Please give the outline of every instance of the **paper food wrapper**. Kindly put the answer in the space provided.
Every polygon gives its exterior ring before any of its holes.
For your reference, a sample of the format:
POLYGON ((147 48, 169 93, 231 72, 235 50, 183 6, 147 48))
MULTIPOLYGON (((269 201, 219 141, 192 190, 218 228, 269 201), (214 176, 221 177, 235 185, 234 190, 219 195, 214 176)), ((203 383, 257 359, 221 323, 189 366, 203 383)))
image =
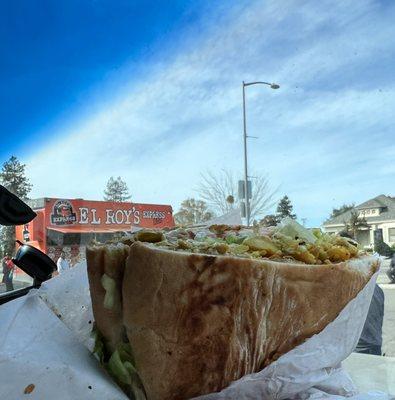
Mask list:
POLYGON ((196 400, 244 400, 259 399, 272 400, 293 399, 297 400, 330 398, 334 399, 346 397, 356 399, 391 399, 387 394, 378 392, 360 395, 349 375, 341 366, 341 362, 351 354, 357 345, 368 312, 376 281, 379 272, 376 272, 367 284, 354 299, 350 301, 333 322, 328 325, 325 329, 284 355, 260 372, 248 375, 234 382, 228 387, 218 393, 197 397, 196 400))
MULTIPOLYGON (((73 399, 122 400, 127 398, 101 367, 90 351, 94 347, 91 333, 93 318, 85 263, 81 264, 49 281, 40 288, 21 298, 0 306, 0 399, 11 399, 27 398, 23 390, 31 383, 35 388, 29 395, 28 399, 73 399)), ((391 399, 389 395, 379 392, 359 394, 349 376, 341 367, 341 363, 355 348, 365 321, 378 273, 376 273, 362 290, 324 330, 283 356, 260 372, 246 376, 235 382, 221 392, 199 397, 198 400, 206 400, 305 399, 339 399, 348 398, 361 400, 376 399, 391 399)))
POLYGON ((127 400, 128 398, 107 374, 90 351, 93 347, 93 340, 90 333, 92 329, 93 319, 86 269, 86 265, 82 264, 47 282, 38 290, 33 290, 25 296, 0 306, 0 399, 15 400, 19 399, 44 400, 50 399, 69 400, 83 399, 102 400, 127 400), (35 385, 30 395, 24 394, 25 388, 30 384, 35 385))

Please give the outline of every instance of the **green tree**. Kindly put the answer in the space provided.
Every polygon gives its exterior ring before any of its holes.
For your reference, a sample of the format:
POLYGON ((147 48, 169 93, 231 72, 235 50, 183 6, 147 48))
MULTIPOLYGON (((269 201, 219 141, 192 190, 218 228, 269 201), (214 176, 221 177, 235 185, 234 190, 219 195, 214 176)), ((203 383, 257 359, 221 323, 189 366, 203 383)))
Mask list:
POLYGON ((291 201, 287 195, 285 195, 278 203, 276 216, 279 222, 280 221, 286 217, 293 218, 291 219, 296 219, 296 214, 292 213, 293 209, 293 204, 292 206, 291 201))
POLYGON ((201 223, 210 220, 214 215, 208 208, 207 204, 201 200, 197 200, 193 198, 185 199, 181 204, 181 208, 174 216, 176 223, 182 225, 192 225, 201 223))
POLYGON ((111 176, 106 185, 104 193, 104 200, 108 201, 119 202, 123 202, 129 200, 131 197, 129 193, 129 190, 126 183, 119 176, 116 180, 111 176))
POLYGON ((345 231, 350 234, 354 238, 352 239, 356 240, 357 232, 363 228, 369 228, 369 226, 365 218, 366 217, 359 217, 357 210, 353 210, 348 221, 344 221, 345 227, 345 231))
POLYGON ((343 204, 341 207, 337 208, 333 208, 330 218, 333 218, 338 216, 350 210, 354 209, 355 205, 356 204, 353 203, 349 204, 343 204))
POLYGON ((31 190, 32 186, 29 181, 25 174, 26 165, 21 163, 14 155, 8 161, 4 162, 0 174, 0 183, 15 195, 24 200, 28 199, 28 195, 31 190))
MULTIPOLYGON (((30 191, 31 191, 32 186, 26 176, 26 170, 25 172, 26 165, 21 163, 14 155, 9 160, 3 163, 0 175, 0 183, 11 192, 20 198, 26 200, 30 191)), ((0 233, 0 244, 1 252, 3 253, 13 254, 15 249, 15 228, 11 226, 12 227, 2 227, 0 233)))

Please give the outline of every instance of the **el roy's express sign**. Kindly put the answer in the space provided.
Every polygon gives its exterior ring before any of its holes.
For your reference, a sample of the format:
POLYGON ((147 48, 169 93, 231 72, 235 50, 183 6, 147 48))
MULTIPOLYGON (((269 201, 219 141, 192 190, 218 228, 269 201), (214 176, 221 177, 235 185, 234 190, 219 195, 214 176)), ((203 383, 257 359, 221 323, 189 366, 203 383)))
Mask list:
POLYGON ((69 200, 60 199, 58 200, 51 200, 47 206, 51 211, 49 214, 49 225, 54 226, 60 226, 66 228, 72 225, 74 229, 78 226, 85 227, 118 229, 129 229, 133 226, 160 228, 174 226, 171 206, 165 205, 161 205, 130 203, 123 203, 99 201, 69 200))

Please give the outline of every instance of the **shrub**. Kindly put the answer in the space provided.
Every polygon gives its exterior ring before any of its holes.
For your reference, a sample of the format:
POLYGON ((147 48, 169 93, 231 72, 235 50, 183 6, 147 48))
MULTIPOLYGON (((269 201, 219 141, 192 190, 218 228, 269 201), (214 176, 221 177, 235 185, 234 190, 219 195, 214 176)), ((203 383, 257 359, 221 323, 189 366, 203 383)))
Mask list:
POLYGON ((389 245, 382 241, 380 241, 375 244, 374 250, 382 256, 391 257, 394 252, 394 251, 389 245))

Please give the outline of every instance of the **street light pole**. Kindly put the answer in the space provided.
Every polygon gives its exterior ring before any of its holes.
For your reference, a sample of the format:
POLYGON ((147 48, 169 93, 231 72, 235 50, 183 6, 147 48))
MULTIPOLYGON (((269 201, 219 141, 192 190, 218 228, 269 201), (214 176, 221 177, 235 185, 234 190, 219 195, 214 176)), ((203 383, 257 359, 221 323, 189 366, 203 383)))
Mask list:
POLYGON ((245 201, 246 221, 246 225, 249 226, 250 212, 250 208, 248 192, 248 167, 247 162, 248 164, 247 157, 247 143, 246 120, 245 97, 245 87, 246 85, 244 81, 242 82, 243 98, 243 124, 244 130, 243 134, 244 148, 244 191, 245 201))
POLYGON ((249 226, 250 224, 250 203, 248 194, 248 176, 247 145, 247 141, 248 135, 247 137, 246 122, 246 115, 245 92, 245 87, 248 86, 258 84, 262 84, 270 86, 270 88, 274 89, 278 89, 280 87, 278 84, 259 81, 247 83, 243 81, 242 84, 243 106, 243 124, 244 132, 243 130, 244 153, 244 191, 245 201, 246 221, 246 225, 249 226))

